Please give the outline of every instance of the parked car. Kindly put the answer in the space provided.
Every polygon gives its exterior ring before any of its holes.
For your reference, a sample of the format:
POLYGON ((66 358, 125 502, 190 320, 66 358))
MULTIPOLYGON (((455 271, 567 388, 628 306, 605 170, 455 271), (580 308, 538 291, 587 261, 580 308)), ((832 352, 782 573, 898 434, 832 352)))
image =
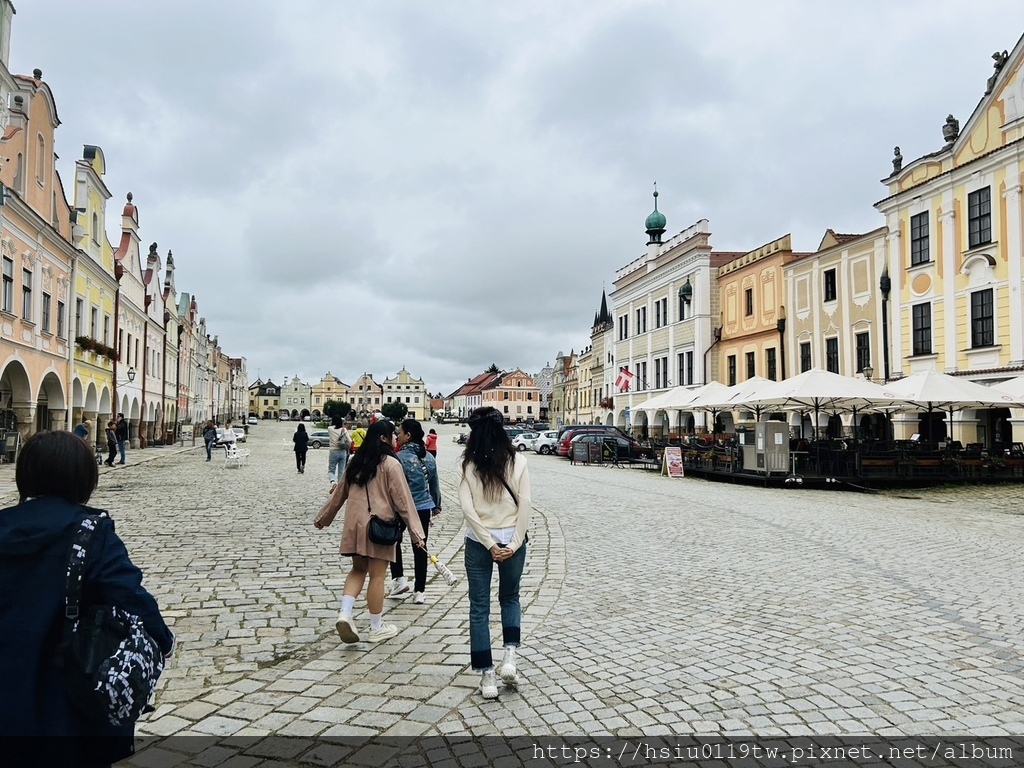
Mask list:
POLYGON ((582 434, 595 434, 612 435, 620 437, 628 441, 632 444, 639 445, 638 441, 630 436, 626 435, 620 430, 614 427, 597 425, 591 425, 589 426, 577 427, 562 431, 559 437, 557 452, 559 456, 568 456, 569 454, 571 440, 576 436, 582 434))
POLYGON ((527 432, 522 432, 512 438, 512 445, 519 451, 525 451, 531 449, 533 442, 539 437, 539 433, 526 431, 527 432))
POLYGON ((642 446, 635 440, 630 440, 611 433, 583 432, 572 438, 571 444, 583 443, 588 444, 602 444, 602 457, 605 462, 615 460, 617 452, 617 460, 623 462, 631 462, 654 459, 654 452, 652 448, 642 446))
POLYGON ((540 432, 550 430, 550 424, 542 422, 537 422, 539 423, 534 423, 528 426, 535 431, 540 432))
POLYGON ((287 414, 282 413, 280 414, 279 415, 279 421, 289 421, 291 417, 287 414))
POLYGON ((242 443, 246 442, 247 434, 243 427, 232 427, 232 429, 235 433, 236 437, 236 442, 242 443))
POLYGON ((314 430, 309 433, 309 438, 308 443, 309 447, 317 449, 329 445, 329 432, 326 430, 314 430))
POLYGON ((517 427, 505 426, 504 428, 510 439, 513 439, 517 436, 523 433, 529 431, 525 428, 517 427))
POLYGON ((251 417, 248 417, 247 422, 250 426, 253 425, 258 425, 259 421, 258 417, 253 416, 249 416, 251 417))
POLYGON ((540 434, 533 442, 533 450, 543 455, 547 455, 553 453, 557 450, 558 440, 558 430, 549 430, 538 433, 540 434))

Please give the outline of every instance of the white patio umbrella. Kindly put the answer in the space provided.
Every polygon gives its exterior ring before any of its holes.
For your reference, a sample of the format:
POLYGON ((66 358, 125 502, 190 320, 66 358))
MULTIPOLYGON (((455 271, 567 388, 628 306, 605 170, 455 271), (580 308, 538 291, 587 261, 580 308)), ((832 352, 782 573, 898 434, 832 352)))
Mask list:
POLYGON ((994 408, 1020 406, 1024 403, 1021 398, 995 388, 982 385, 965 378, 932 371, 911 375, 887 384, 886 389, 895 394, 898 399, 930 414, 937 409, 949 413, 951 427, 953 411, 969 408, 994 408))
POLYGON ((816 367, 794 377, 767 385, 759 389, 743 403, 734 398, 733 408, 745 405, 752 409, 756 406, 765 409, 814 411, 814 426, 817 431, 819 411, 855 411, 869 408, 892 409, 898 397, 888 389, 861 378, 846 377, 816 367))
POLYGON ((998 383, 995 388, 1000 392, 1011 396, 1021 402, 1014 404, 1018 407, 1024 405, 1024 375, 1021 375, 1007 381, 998 383))
POLYGON ((750 379, 728 388, 726 393, 726 397, 718 403, 722 410, 732 410, 741 408, 754 411, 756 420, 760 420, 761 414, 767 410, 759 404, 747 405, 748 401, 757 396, 765 387, 775 385, 775 381, 759 376, 755 376, 750 379))
POLYGON ((680 409, 691 411, 709 411, 712 415, 712 431, 714 434, 714 425, 718 413, 729 408, 722 407, 720 403, 728 398, 729 387, 716 381, 711 381, 694 391, 694 396, 680 409))
POLYGON ((668 412, 681 410, 680 405, 693 399, 697 389, 679 386, 656 396, 634 407, 634 410, 643 411, 647 416, 648 422, 652 422, 654 417, 658 411, 668 412))

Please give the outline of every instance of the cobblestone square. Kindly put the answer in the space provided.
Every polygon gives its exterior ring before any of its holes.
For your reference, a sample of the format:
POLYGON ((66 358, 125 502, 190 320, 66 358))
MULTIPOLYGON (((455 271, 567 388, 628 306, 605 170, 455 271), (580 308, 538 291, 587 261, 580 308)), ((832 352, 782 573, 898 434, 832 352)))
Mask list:
MULTIPOLYGON (((827 734, 929 734, 1018 735, 1024 733, 1022 645, 1024 562, 1020 485, 865 494, 767 489, 666 478, 641 470, 575 465, 556 457, 529 456, 535 505, 523 591, 522 685, 484 702, 468 664, 468 612, 461 554, 462 526, 454 484, 459 448, 450 440, 456 429, 442 426, 438 460, 446 509, 431 531, 431 550, 463 578, 451 589, 438 577, 428 581, 425 606, 387 599, 386 612, 402 631, 380 646, 340 644, 333 629, 347 563, 336 553, 341 523, 318 533, 310 522, 327 494, 327 450, 310 450, 306 474, 298 475, 284 441, 294 426, 265 422, 249 430, 250 465, 227 469, 222 459, 206 462, 203 448, 133 451, 126 466, 103 470, 93 505, 108 509, 179 640, 177 655, 162 678, 156 711, 139 723, 140 736, 291 736, 327 765, 340 757, 330 739, 348 736, 527 735, 647 736, 674 733, 773 736, 827 734)), ((133 764, 229 765, 179 749, 169 746, 140 751, 133 764)), ((295 754, 247 755, 247 765, 281 765, 295 754)), ((355 620, 366 625, 365 606, 359 601, 355 620)))

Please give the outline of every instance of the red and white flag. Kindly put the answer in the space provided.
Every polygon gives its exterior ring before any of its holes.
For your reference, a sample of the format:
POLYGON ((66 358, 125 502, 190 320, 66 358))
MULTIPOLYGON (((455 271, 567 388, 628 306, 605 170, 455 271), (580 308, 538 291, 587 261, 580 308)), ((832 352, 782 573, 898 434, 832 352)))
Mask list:
POLYGON ((621 369, 615 382, 616 388, 621 392, 627 391, 630 387, 635 375, 626 368, 621 369))

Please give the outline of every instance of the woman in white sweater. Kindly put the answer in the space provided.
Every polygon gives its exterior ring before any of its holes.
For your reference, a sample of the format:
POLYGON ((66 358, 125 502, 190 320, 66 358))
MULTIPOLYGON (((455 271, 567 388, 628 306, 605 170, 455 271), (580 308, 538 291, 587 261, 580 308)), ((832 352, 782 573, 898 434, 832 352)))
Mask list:
POLYGON ((527 530, 531 512, 530 482, 526 459, 513 447, 504 427, 504 416, 495 408, 484 407, 473 410, 468 420, 470 431, 460 468, 459 497, 466 523, 465 561, 470 609, 471 664, 473 669, 482 673, 481 693, 484 698, 493 699, 498 695, 489 628, 490 588, 494 564, 498 565, 499 583, 498 595, 501 614, 504 655, 497 672, 506 686, 515 687, 518 683, 516 651, 520 644, 521 616, 519 590, 526 557, 527 530))

